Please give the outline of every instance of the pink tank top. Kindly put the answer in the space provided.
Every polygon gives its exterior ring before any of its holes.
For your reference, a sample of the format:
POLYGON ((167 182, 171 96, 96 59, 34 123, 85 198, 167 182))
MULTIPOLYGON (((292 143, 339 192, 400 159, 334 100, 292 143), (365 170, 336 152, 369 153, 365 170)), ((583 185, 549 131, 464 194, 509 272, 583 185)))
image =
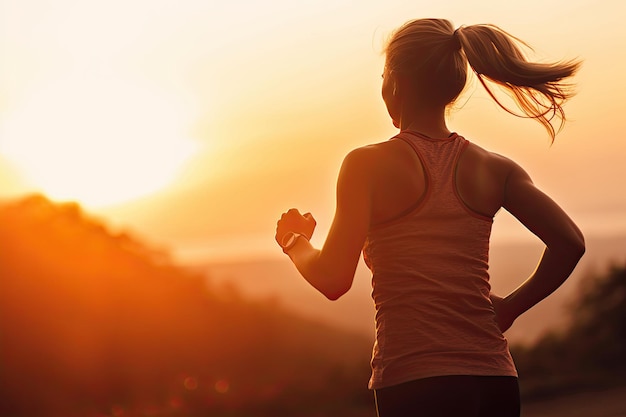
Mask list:
POLYGON ((424 168, 427 187, 426 195, 409 213, 370 228, 363 251, 364 259, 372 274, 372 295, 376 309, 376 336, 371 364, 372 374, 369 385, 372 390, 427 377, 453 375, 518 376, 507 343, 495 320, 495 314, 489 298, 490 290, 488 270, 489 241, 493 219, 472 211, 459 197, 455 181, 456 168, 459 157, 469 142, 455 134, 446 139, 432 139, 406 131, 391 139, 407 141, 418 155, 424 168))

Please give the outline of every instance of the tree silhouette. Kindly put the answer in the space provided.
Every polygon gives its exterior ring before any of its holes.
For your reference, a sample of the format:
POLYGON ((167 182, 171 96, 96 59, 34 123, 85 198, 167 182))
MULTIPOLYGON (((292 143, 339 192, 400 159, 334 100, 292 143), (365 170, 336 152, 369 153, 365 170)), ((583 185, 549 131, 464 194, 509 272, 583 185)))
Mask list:
POLYGON ((512 349, 520 375, 522 392, 529 396, 545 395, 560 391, 586 389, 593 387, 623 384, 626 380, 626 291, 626 265, 612 265, 605 274, 587 277, 579 291, 579 296, 571 302, 569 310, 571 315, 570 326, 560 332, 553 332, 546 335, 534 345, 529 347, 517 346, 512 349))
POLYGON ((599 278, 587 280, 579 298, 572 306, 572 326, 568 337, 571 342, 576 344, 579 355, 579 365, 585 369, 619 373, 626 377, 626 321, 626 266, 613 265, 605 275, 599 278))

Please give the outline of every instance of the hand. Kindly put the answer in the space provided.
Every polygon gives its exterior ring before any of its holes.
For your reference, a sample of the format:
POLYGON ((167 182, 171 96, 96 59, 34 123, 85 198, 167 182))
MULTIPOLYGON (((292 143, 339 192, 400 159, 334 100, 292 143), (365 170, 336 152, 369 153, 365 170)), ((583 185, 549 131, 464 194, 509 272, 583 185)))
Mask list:
POLYGON ((510 328, 516 318, 510 312, 508 306, 507 300, 493 293, 490 293, 490 298, 496 314, 496 321, 500 329, 503 333, 510 328))
POLYGON ((280 245, 286 233, 293 232, 301 234, 310 240, 316 226, 316 221, 310 213, 306 213, 303 215, 296 209, 292 208, 285 213, 283 213, 280 219, 277 223, 276 233, 275 238, 279 245, 280 245))

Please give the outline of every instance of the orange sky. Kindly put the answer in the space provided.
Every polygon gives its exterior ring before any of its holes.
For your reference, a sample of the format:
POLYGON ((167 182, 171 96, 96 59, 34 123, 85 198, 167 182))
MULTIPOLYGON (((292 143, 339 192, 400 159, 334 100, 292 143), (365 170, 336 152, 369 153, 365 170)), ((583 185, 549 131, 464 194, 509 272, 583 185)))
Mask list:
MULTIPOLYGON (((447 17, 455 24, 494 23, 534 45, 538 58, 555 60, 581 57, 585 64, 577 79, 579 94, 565 107, 569 120, 553 147, 539 123, 513 118, 497 108, 478 86, 472 86, 450 118, 450 127, 480 145, 513 158, 528 169, 536 183, 557 199, 576 219, 587 234, 626 232, 626 194, 624 190, 626 143, 620 136, 625 113, 626 33, 622 26, 626 3, 619 1, 450 1, 437 5, 408 1, 311 1, 230 2, 155 0, 70 1, 0 0, 0 197, 9 198, 38 189, 58 200, 76 199, 101 218, 190 256, 279 253, 272 242, 275 219, 292 205, 315 214, 322 237, 332 218, 336 176, 343 156, 353 147, 388 139, 394 132, 380 98, 381 48, 385 35, 407 19, 419 17, 447 17)), ((493 232, 496 240, 527 235, 505 215, 499 215, 493 232)))

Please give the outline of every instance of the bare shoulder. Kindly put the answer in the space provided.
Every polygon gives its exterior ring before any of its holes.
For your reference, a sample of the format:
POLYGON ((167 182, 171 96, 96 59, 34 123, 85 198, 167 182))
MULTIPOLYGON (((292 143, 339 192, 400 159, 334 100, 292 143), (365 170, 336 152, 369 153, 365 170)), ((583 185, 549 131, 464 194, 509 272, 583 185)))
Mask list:
POLYGON ((386 153, 390 152, 394 149, 397 149, 397 144, 402 141, 394 141, 389 140, 381 142, 375 143, 362 146, 354 149, 348 153, 347 157, 354 157, 361 158, 371 156, 369 157, 379 156, 386 153))
POLYGON ((405 151, 402 141, 386 141, 367 145, 353 149, 348 153, 344 159, 344 166, 359 169, 368 169, 368 171, 379 169, 383 169, 389 163, 394 160, 405 151))
POLYGON ((487 150, 475 144, 470 142, 466 152, 468 156, 478 164, 484 167, 497 176, 501 178, 506 178, 513 173, 520 171, 525 172, 516 162, 509 158, 500 154, 487 150))
POLYGON ((361 183, 364 181, 369 182, 371 178, 371 173, 380 158, 376 156, 380 153, 375 145, 369 145, 356 148, 347 153, 342 162, 339 175, 339 184, 345 184, 348 186, 354 186, 355 183, 361 183))
POLYGON ((521 168, 509 158, 487 150, 470 142, 460 158, 457 167, 456 177, 457 189, 462 200, 473 210, 487 216, 493 216, 499 209, 505 205, 507 190, 512 174, 521 168))

